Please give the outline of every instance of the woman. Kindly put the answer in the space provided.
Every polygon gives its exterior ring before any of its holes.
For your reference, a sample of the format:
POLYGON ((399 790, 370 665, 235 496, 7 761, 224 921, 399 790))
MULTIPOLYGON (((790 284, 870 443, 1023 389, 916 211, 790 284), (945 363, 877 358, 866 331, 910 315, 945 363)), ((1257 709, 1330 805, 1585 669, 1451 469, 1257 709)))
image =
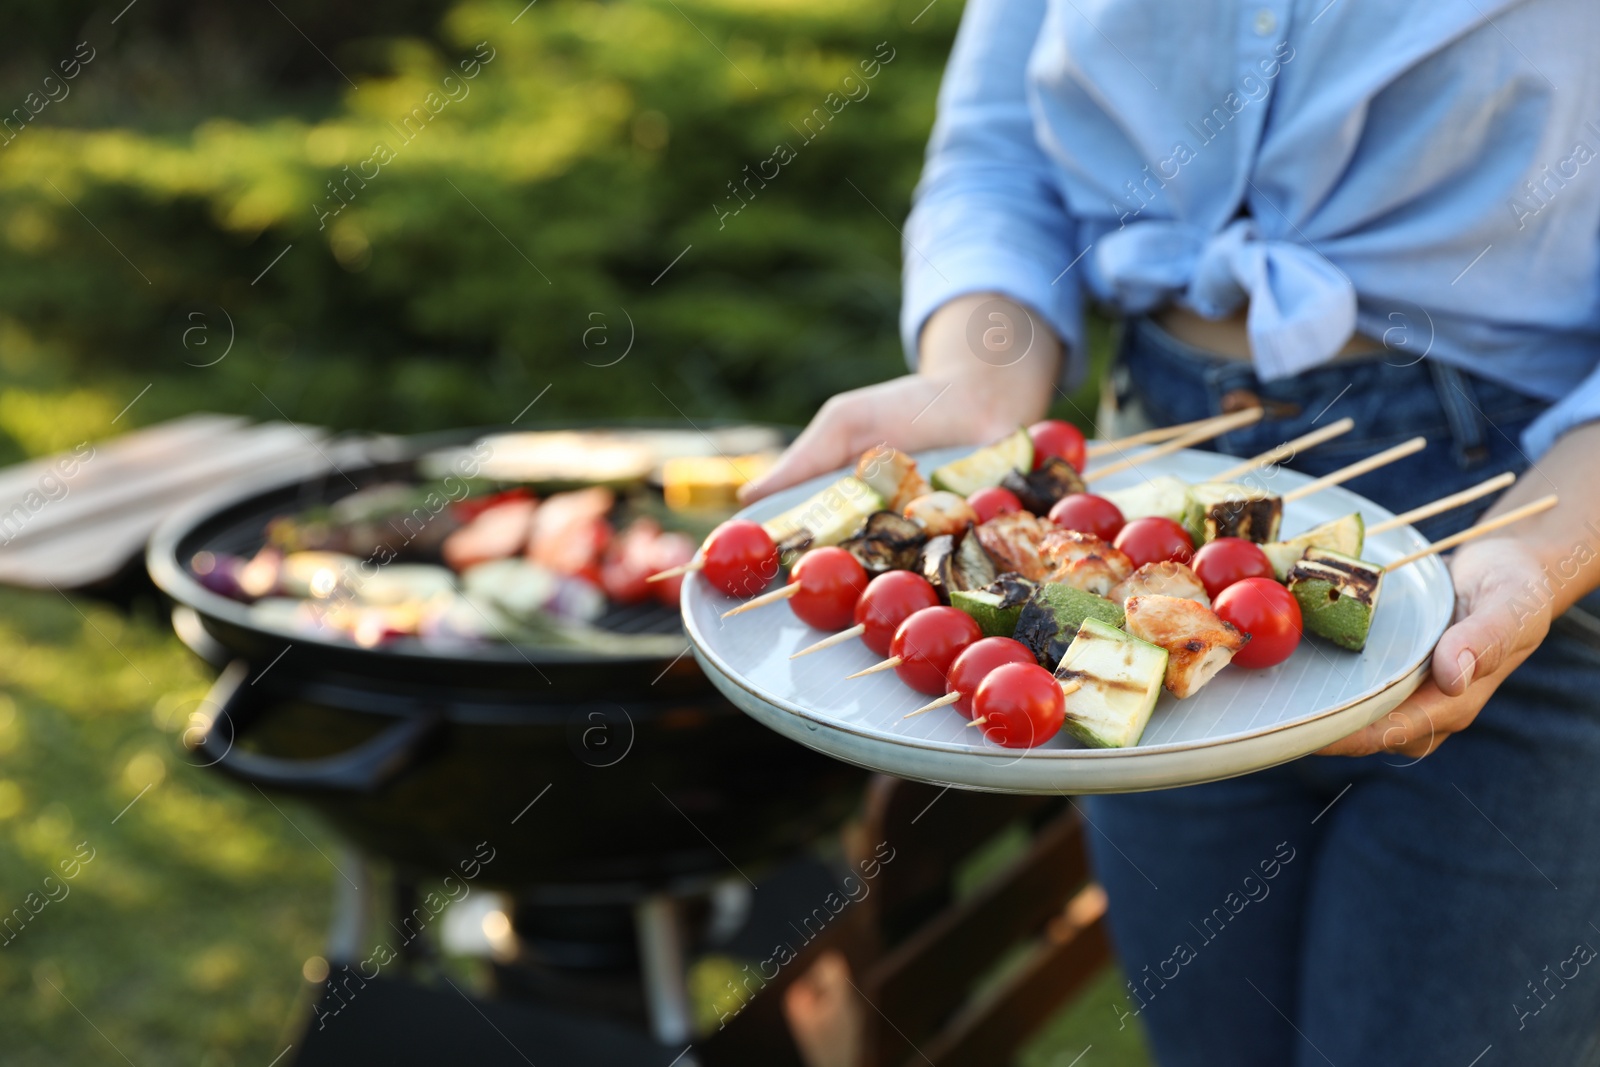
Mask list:
MULTIPOLYGON (((1250 455, 1346 414, 1358 429, 1294 463, 1316 474, 1420 432, 1431 447, 1351 486, 1397 512, 1509 469, 1520 475, 1492 511, 1559 491, 1560 507, 1458 551, 1450 561, 1459 615, 1434 652, 1431 678, 1391 716, 1303 761, 1231 781, 1168 792, 1098 798, 1085 805, 1129 987, 1127 1002, 1106 1009, 1143 1021, 1162 1065, 1600 1064, 1600 709, 1600 626, 1577 602, 1600 584, 1600 490, 1590 467, 1600 455, 1600 145, 1600 6, 1589 0, 1454 0, 1391 6, 1364 0, 1190 0, 969 0, 905 241, 904 340, 915 374, 832 398, 751 498, 841 465, 879 440, 907 449, 982 442, 1035 419, 1084 368, 1083 302, 1093 298, 1123 318, 1114 407, 1165 425, 1260 402, 1268 417, 1217 442, 1221 450, 1250 455)), ((1459 512, 1424 529, 1435 537, 1476 518, 1459 512)))

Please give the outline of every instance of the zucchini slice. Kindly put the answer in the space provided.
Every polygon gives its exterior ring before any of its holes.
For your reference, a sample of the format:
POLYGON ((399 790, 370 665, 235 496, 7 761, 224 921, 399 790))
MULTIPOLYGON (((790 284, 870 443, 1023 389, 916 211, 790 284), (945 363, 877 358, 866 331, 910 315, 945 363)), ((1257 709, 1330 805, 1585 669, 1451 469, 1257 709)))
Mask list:
POLYGON ((1127 521, 1150 516, 1159 516, 1173 520, 1186 529, 1197 547, 1204 543, 1205 524, 1203 510, 1187 483, 1172 475, 1157 475, 1128 488, 1106 492, 1103 496, 1117 506, 1127 521))
POLYGON ((1285 541, 1268 543, 1261 546, 1272 565, 1279 581, 1287 581, 1289 573, 1296 563, 1312 548, 1330 550, 1351 557, 1359 557, 1364 543, 1364 520, 1359 512, 1324 523, 1285 541))
POLYGON ((1017 431, 996 443, 980 448, 968 456, 945 465, 933 471, 929 479, 934 490, 947 490, 967 497, 981 489, 999 485, 1008 472, 1015 471, 1025 473, 1031 471, 1034 457, 1033 443, 1026 430, 1019 427, 1017 431))
POLYGON ((872 514, 885 508, 883 498, 856 477, 846 476, 794 507, 764 522, 763 527, 775 543, 798 547, 818 547, 837 544, 852 536, 872 514))
POLYGON ((1169 654, 1164 649, 1134 637, 1092 616, 1084 620, 1055 673, 1058 682, 1077 683, 1077 688, 1065 696, 1064 729, 1088 746, 1103 748, 1126 747, 1136 745, 1148 723, 1162 688, 1169 654))

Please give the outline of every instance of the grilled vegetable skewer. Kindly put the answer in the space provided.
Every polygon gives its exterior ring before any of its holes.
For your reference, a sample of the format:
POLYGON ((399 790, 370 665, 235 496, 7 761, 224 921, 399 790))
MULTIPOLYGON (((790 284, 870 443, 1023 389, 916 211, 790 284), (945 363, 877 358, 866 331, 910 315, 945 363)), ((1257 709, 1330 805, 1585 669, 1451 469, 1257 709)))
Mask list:
POLYGON ((1475 525, 1387 565, 1385 571, 1390 572, 1417 560, 1451 549, 1469 541, 1555 507, 1560 502, 1557 494, 1551 494, 1475 525))

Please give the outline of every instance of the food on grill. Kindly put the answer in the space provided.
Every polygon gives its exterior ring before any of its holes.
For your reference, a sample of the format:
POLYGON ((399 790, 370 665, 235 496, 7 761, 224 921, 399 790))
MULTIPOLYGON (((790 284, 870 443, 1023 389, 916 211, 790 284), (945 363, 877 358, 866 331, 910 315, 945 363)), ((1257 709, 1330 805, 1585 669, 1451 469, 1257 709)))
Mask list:
POLYGON ((933 488, 954 492, 966 497, 984 488, 999 485, 1008 472, 1028 472, 1033 468, 1034 446, 1027 430, 1020 428, 1000 441, 978 449, 967 456, 936 469, 930 477, 933 488))
POLYGON ((974 525, 980 520, 974 507, 963 497, 947 491, 936 491, 912 499, 902 510, 904 516, 921 526, 928 536, 958 535, 964 532, 969 525, 974 525))
POLYGON ((1066 584, 1048 583, 1039 586, 1020 612, 1013 637, 1031 650, 1040 666, 1054 669, 1086 619, 1095 618, 1115 627, 1122 626, 1124 613, 1120 604, 1066 584))
POLYGON ((1316 635, 1353 651, 1361 651, 1366 643, 1384 575, 1384 568, 1337 551, 1311 547, 1289 572, 1287 585, 1300 607, 1304 628, 1316 635))
POLYGON ((1168 654, 1164 683, 1166 689, 1181 699, 1191 696, 1228 664, 1247 639, 1245 635, 1204 606, 1188 599, 1161 595, 1149 594, 1130 598, 1124 605, 1126 615, 1125 628, 1129 634, 1165 649, 1168 654))
POLYGON ((1024 606, 1038 587, 1036 583, 1012 573, 1000 574, 993 582, 980 588, 954 591, 950 594, 951 604, 972 616, 986 635, 1010 638, 1013 634, 1024 606))
POLYGON ((449 534, 442 543, 441 552, 446 563, 455 570, 462 571, 478 563, 504 558, 521 553, 528 543, 536 503, 531 497, 523 496, 493 504, 480 511, 463 526, 449 534))
POLYGON ((1041 547, 1046 538, 1059 531, 1055 525, 1024 511, 1000 515, 976 527, 975 532, 980 543, 994 562, 998 571, 1015 573, 1034 581, 1043 580, 1053 567, 1041 556, 1041 547))
POLYGON ((1363 547, 1365 526, 1361 513, 1352 514, 1326 522, 1282 542, 1269 542, 1261 546, 1272 566, 1278 581, 1287 581, 1290 570, 1311 548, 1333 550, 1348 556, 1359 557, 1363 547))
POLYGON ((1073 493, 1059 500, 1049 511, 1049 519, 1064 528, 1093 534, 1107 541, 1113 541, 1124 525, 1126 520, 1116 505, 1104 497, 1088 493, 1073 493))
POLYGON ((801 552, 807 548, 838 544, 855 534, 867 517, 887 507, 887 499, 858 478, 846 476, 831 484, 799 504, 762 524, 783 553, 801 552))
POLYGON ((1006 473, 999 486, 1015 495, 1024 508, 1036 515, 1045 516, 1063 497, 1084 492, 1086 487, 1078 472, 1065 460, 1051 456, 1035 469, 1025 473, 1013 470, 1006 473))
POLYGON ((1201 514, 1201 536, 1195 540, 1197 544, 1221 537, 1236 537, 1257 542, 1267 542, 1276 538, 1282 517, 1283 501, 1279 496, 1266 490, 1238 483, 1208 483, 1193 485, 1192 492, 1201 514))
POLYGON ((1218 538, 1200 547, 1190 562, 1190 566, 1203 584, 1208 595, 1214 599, 1225 589, 1236 582, 1253 577, 1275 579, 1273 567, 1259 544, 1232 536, 1218 538))
MULTIPOLYGON (((918 470, 915 460, 899 450, 885 446, 877 446, 863 454, 857 465, 855 476, 883 500, 882 507, 898 513, 912 500, 929 492, 931 487, 918 470)), ((935 489, 945 487, 934 485, 935 489)))
POLYGON ((1116 548, 1127 554, 1134 566, 1169 560, 1187 563, 1193 554, 1193 542, 1188 532, 1178 522, 1159 516, 1147 516, 1130 520, 1119 532, 1114 542, 1116 548))
POLYGON ((737 492, 740 487, 764 474, 773 464, 774 458, 770 452, 736 456, 673 456, 662 461, 661 478, 664 502, 671 510, 680 511, 733 509, 737 504, 737 492))
POLYGON ((986 740, 1010 748, 1031 748, 1042 744, 1056 736, 1062 726, 1065 708, 1063 688, 1049 671, 1031 663, 1013 663, 1000 666, 991 671, 979 686, 973 700, 973 724, 981 729, 986 740))
POLYGON ((1099 596, 1105 596, 1112 587, 1128 577, 1134 569, 1134 563, 1124 552, 1094 535, 1070 530, 1059 530, 1045 538, 1041 545, 1041 557, 1052 568, 1044 580, 1050 582, 1067 584, 1099 596))
POLYGON ((602 486, 551 495, 535 508, 530 525, 527 557, 533 562, 558 573, 570 575, 591 574, 611 538, 612 530, 608 517, 616 501, 614 492, 602 486))
POLYGON ((292 515, 280 516, 266 523, 266 543, 285 552, 325 550, 357 556, 423 554, 435 552, 448 535, 474 515, 473 505, 483 506, 509 499, 533 499, 528 490, 521 488, 473 499, 462 499, 437 483, 414 484, 387 482, 358 490, 328 505, 310 508, 292 515))
POLYGON ((1142 640, 1098 619, 1086 618, 1053 674, 1065 693, 1063 728, 1086 745, 1103 748, 1135 746, 1142 735, 1161 691, 1169 657, 1165 649, 1142 640))
POLYGON ((424 604, 453 593, 457 587, 456 574, 447 567, 423 563, 392 563, 378 569, 362 580, 359 589, 360 598, 368 604, 383 606, 395 606, 407 604, 424 604))
POLYGON ((1209 608, 1210 600, 1203 582, 1190 567, 1175 561, 1160 561, 1139 566, 1129 577, 1115 585, 1107 595, 1112 602, 1120 605, 1133 596, 1155 594, 1189 599, 1209 608))
POLYGON ((1118 490, 1107 491, 1102 495, 1117 507, 1126 522, 1153 516, 1169 519, 1181 526, 1193 539, 1202 538, 1204 533, 1203 513, 1188 484, 1175 476, 1157 475, 1146 479, 1137 485, 1118 490))
POLYGON ((853 536, 839 545, 857 559, 869 575, 875 576, 891 570, 907 570, 918 566, 919 552, 928 540, 928 533, 916 522, 890 510, 880 510, 867 517, 853 536))

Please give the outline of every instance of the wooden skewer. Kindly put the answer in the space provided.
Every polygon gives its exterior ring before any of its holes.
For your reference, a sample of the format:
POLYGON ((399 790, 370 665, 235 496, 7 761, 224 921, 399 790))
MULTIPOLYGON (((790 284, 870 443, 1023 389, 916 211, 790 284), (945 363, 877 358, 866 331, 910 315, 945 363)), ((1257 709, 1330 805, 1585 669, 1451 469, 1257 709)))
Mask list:
POLYGON ((870 667, 846 676, 847 680, 857 678, 892 669, 899 666, 903 661, 902 657, 894 656, 880 662, 870 667))
POLYGON ((864 633, 865 626, 859 624, 834 634, 792 654, 789 658, 792 660, 845 642, 864 633))
POLYGON ((1366 536, 1372 536, 1418 522, 1480 498, 1490 493, 1506 487, 1515 481, 1515 473, 1507 471, 1475 486, 1413 509, 1393 518, 1366 528, 1366 536))
POLYGON ((1347 432, 1354 427, 1354 419, 1346 417, 1327 426, 1295 438, 1209 478, 1208 482, 1225 482, 1234 480, 1259 468, 1278 463, 1293 457, 1302 449, 1308 449, 1347 432))
POLYGON ((901 717, 910 718, 938 708, 948 706, 957 702, 961 699, 963 694, 959 692, 951 692, 901 717))
POLYGON ((701 570, 704 565, 704 561, 697 558, 686 564, 654 573, 646 578, 647 583, 652 583, 660 581, 701 570))
POLYGON ((1425 448, 1427 443, 1424 437, 1418 436, 1283 494, 1281 498, 1285 504, 1308 496, 1381 467, 1389 463, 1413 454, 1425 448))
POLYGON ((1263 409, 1255 407, 1210 421, 1207 425, 1194 429, 1167 442, 1130 457, 1086 473, 1083 477, 1085 484, 1092 483, 1108 475, 1132 468, 1153 459, 1168 455, 1258 421, 1263 415, 1263 409))
POLYGON ((987 716, 983 717, 977 718, 966 724, 966 728, 981 727, 987 720, 987 716))
POLYGON ((720 617, 725 619, 753 609, 782 601, 791 598, 799 592, 801 585, 797 582, 792 582, 779 588, 760 595, 723 613, 720 617))
POLYGON ((1123 438, 1089 444, 1086 449, 1086 458, 1095 458, 1108 454, 1119 453, 1124 449, 1143 445, 1163 442, 1229 417, 1229 415, 1219 415, 1184 423, 1142 431, 1123 438))
POLYGON ((1468 541, 1548 510, 1556 506, 1559 501, 1558 495, 1552 494, 1466 529, 1389 564, 1385 568, 1386 573, 1428 556, 1448 550, 1468 541))

